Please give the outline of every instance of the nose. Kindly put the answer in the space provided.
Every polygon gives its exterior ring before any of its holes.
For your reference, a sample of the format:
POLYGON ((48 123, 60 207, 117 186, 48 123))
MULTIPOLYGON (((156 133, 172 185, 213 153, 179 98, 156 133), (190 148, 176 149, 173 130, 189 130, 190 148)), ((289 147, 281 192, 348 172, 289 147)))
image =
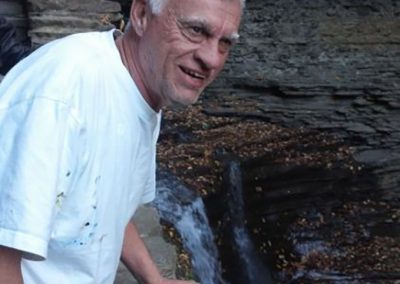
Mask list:
POLYGON ((202 43, 196 50, 194 54, 195 59, 200 65, 202 69, 209 70, 216 69, 218 70, 222 68, 227 58, 227 53, 219 51, 219 44, 218 40, 210 40, 202 43))

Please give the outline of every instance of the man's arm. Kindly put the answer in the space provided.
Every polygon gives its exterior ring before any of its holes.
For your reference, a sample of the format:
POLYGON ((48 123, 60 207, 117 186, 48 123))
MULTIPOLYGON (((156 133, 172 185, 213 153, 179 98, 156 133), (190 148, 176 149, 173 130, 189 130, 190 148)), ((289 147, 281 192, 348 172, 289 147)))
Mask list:
POLYGON ((150 284, 192 284, 196 282, 190 281, 173 280, 162 277, 158 269, 152 259, 143 241, 140 236, 135 224, 133 222, 129 222, 126 228, 125 233, 121 259, 126 266, 129 270, 136 278, 143 283, 150 284))
POLYGON ((22 284, 23 282, 22 274, 21 269, 21 252, 17 250, 8 247, 0 246, 0 283, 18 284, 22 284))

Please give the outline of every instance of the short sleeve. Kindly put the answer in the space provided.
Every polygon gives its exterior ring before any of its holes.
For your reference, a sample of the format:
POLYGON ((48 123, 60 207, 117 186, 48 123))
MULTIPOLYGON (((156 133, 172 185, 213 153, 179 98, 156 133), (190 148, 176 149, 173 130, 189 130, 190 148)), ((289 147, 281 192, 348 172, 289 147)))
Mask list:
POLYGON ((140 202, 140 204, 146 204, 151 202, 155 199, 156 193, 156 185, 155 166, 155 159, 152 160, 154 160, 152 163, 151 169, 149 172, 149 177, 148 181, 145 186, 140 202))
POLYGON ((144 190, 141 200, 140 204, 146 204, 151 202, 155 199, 156 195, 156 145, 159 137, 162 115, 161 110, 157 115, 155 121, 155 125, 153 131, 152 137, 153 155, 149 172, 149 178, 144 190))
POLYGON ((68 176, 69 174, 63 172, 66 167, 65 163, 72 163, 73 159, 64 157, 72 152, 71 138, 76 128, 76 122, 71 115, 69 107, 64 103, 55 101, 44 97, 37 97, 24 101, 16 102, 12 105, 5 107, 0 104, 0 245, 14 248, 25 252, 24 257, 32 259, 44 259, 47 255, 47 247, 50 237, 52 224, 57 210, 57 203, 60 193, 60 179, 62 175, 68 176))

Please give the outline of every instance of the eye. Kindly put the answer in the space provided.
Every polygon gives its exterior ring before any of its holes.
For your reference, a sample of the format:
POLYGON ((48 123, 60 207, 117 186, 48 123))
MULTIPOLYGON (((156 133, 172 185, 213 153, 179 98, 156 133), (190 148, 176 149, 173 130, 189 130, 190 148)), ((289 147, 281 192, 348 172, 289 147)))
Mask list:
POLYGON ((201 42, 207 37, 207 33, 205 29, 203 27, 196 25, 187 25, 183 27, 182 32, 185 36, 187 38, 191 41, 197 43, 201 42))
POLYGON ((202 28, 197 26, 192 26, 194 27, 190 27, 190 28, 192 32, 192 33, 197 34, 201 34, 202 32, 202 28))
POLYGON ((201 23, 196 22, 192 22, 178 21, 178 25, 183 35, 189 40, 195 43, 199 43, 203 41, 203 40, 207 38, 208 34, 206 27, 201 23))
POLYGON ((201 27, 197 26, 189 26, 188 29, 189 32, 192 36, 197 37, 201 37, 206 35, 206 34, 205 30, 201 27))

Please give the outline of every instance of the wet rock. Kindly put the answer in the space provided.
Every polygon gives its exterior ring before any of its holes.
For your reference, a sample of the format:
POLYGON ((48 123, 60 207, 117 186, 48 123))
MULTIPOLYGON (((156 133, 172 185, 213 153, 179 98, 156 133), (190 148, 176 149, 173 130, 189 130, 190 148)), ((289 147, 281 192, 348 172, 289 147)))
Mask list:
POLYGON ((374 129, 362 123, 349 123, 345 125, 345 127, 347 130, 347 131, 367 134, 371 134, 376 132, 374 129))
POLYGON ((355 159, 359 162, 363 164, 370 164, 368 165, 375 164, 382 164, 392 159, 393 159, 393 157, 391 151, 383 149, 378 149, 374 150, 369 150, 360 152, 355 154, 355 159))

